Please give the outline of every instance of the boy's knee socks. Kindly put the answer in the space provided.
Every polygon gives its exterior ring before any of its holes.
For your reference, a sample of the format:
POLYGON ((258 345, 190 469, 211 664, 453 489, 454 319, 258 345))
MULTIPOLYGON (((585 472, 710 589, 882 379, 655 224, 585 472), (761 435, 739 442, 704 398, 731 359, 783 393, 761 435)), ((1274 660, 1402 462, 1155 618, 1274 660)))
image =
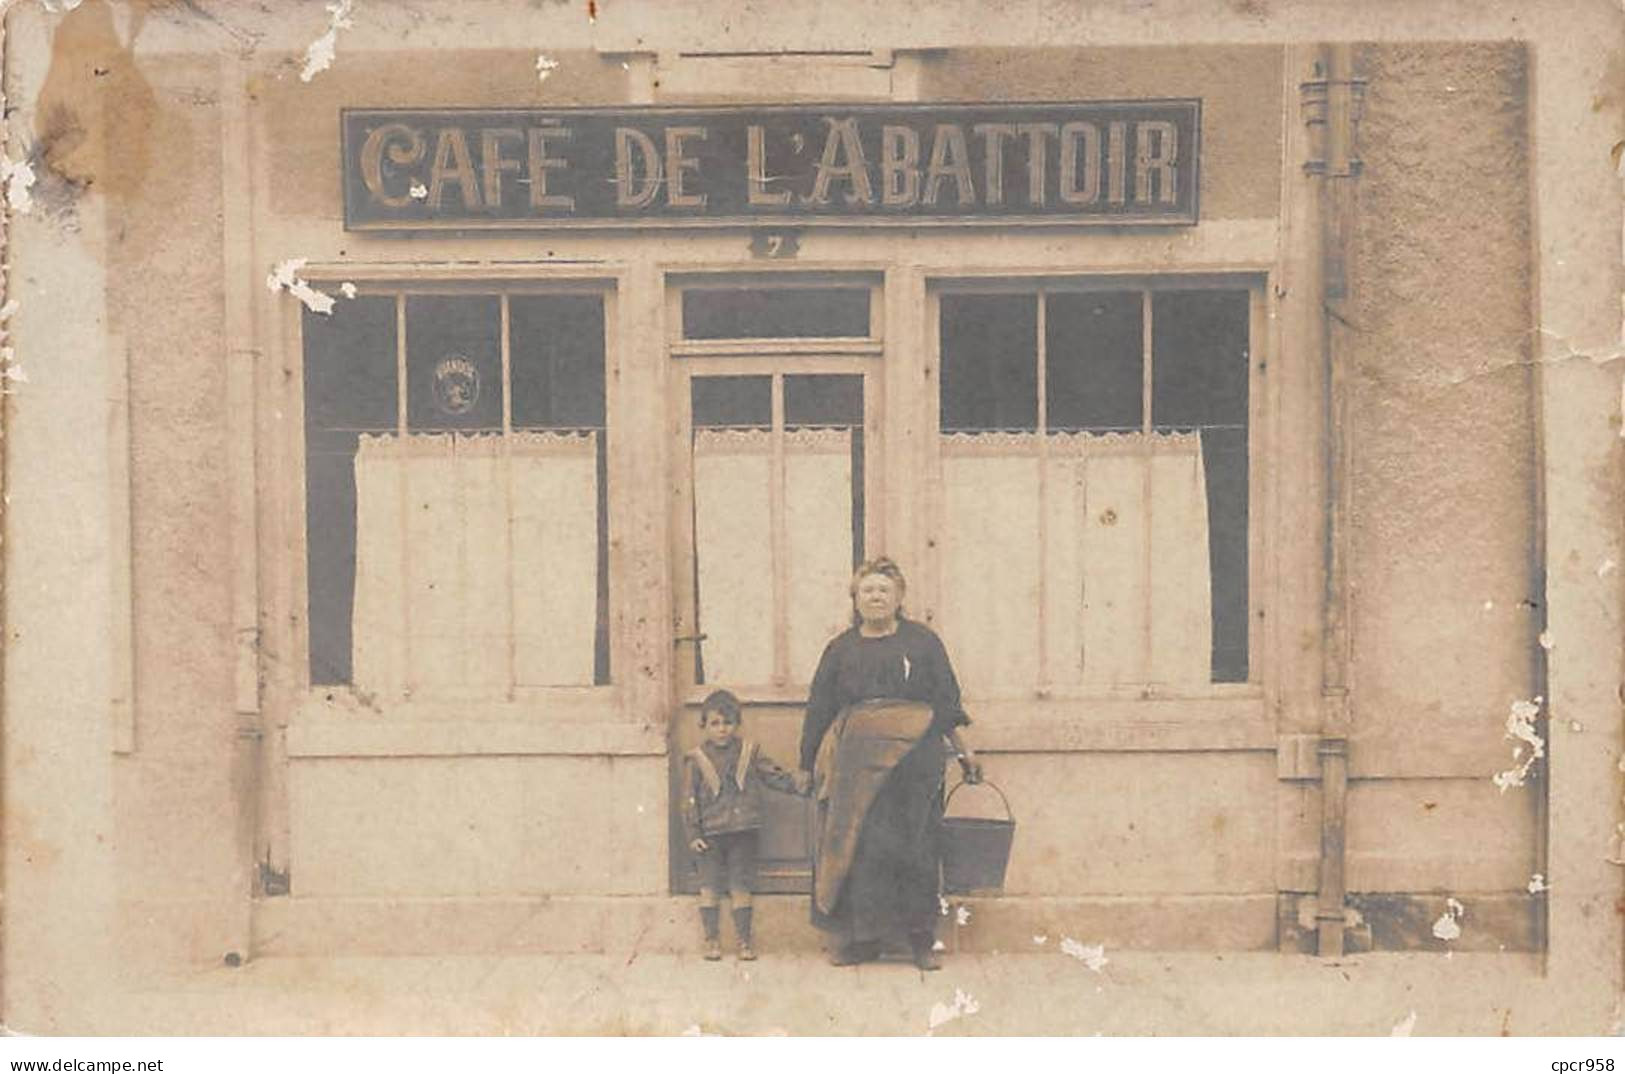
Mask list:
POLYGON ((746 905, 744 906, 735 906, 732 911, 732 915, 737 939, 741 944, 750 944, 752 940, 752 906, 746 905))
POLYGON ((700 913, 704 935, 707 940, 717 940, 720 936, 720 908, 716 906, 700 906, 700 913))

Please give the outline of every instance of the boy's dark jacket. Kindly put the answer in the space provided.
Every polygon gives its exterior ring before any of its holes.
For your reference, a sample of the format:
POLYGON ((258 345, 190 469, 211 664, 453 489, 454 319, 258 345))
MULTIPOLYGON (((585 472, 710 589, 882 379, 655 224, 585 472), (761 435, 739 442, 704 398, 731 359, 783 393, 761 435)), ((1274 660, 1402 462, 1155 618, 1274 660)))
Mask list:
POLYGON ((682 813, 686 839, 690 842, 700 837, 759 829, 762 823, 761 793, 764 787, 794 794, 796 790, 793 776, 761 753, 754 742, 736 739, 721 750, 705 742, 685 754, 682 813))

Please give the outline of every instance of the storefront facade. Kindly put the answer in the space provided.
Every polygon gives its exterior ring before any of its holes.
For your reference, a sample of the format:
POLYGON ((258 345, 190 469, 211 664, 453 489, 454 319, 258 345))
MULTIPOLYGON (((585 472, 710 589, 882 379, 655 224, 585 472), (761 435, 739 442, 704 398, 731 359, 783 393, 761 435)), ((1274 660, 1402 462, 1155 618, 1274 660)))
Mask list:
MULTIPOLYGON (((18 260, 51 247, 65 211, 105 286, 84 337, 114 400, 103 545, 114 642, 92 678, 114 697, 94 786, 114 847, 85 867, 107 880, 112 942, 185 957, 692 949, 691 869, 674 814, 675 773, 708 690, 735 689, 766 752, 793 764, 806 686, 824 642, 846 624, 852 563, 885 552, 909 575, 906 610, 941 633, 960 673, 974 741, 1019 821, 1005 889, 942 929, 951 950, 1023 952, 1044 935, 1165 951, 1523 951, 1618 987, 1616 802, 1618 617, 1617 404, 1548 365, 1547 339, 1574 309, 1550 298, 1556 236, 1548 184, 1530 38, 1306 45, 1307 36, 1226 30, 1200 44, 1086 38, 1078 27, 983 46, 945 27, 923 40, 901 19, 856 49, 825 40, 701 48, 675 20, 621 33, 610 13, 537 48, 348 48, 307 82, 287 54, 178 47, 197 28, 159 25, 163 64, 133 52, 116 95, 82 76, 134 30, 98 4, 17 29, 45 41, 37 100, 98 109, 106 131, 146 130, 142 160, 103 142, 43 159, 93 193, 18 223, 18 260), (1562 666, 1571 628, 1603 641, 1562 666)), ((764 835, 764 927, 778 949, 809 950, 805 806, 784 798, 764 835)), ((13 579, 33 554, 29 462, 51 442, 26 390, 14 400, 7 458, 13 579)), ((8 764, 29 735, 31 607, 12 582, 8 764)), ((1619 229, 1591 258, 1619 286, 1619 229)), ((9 839, 8 907, 30 875, 9 839)))

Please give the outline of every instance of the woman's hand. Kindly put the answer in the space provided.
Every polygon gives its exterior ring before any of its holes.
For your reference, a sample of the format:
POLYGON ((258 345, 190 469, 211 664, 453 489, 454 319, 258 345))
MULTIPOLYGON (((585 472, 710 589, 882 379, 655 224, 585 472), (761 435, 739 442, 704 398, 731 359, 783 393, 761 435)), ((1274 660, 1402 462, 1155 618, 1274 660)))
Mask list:
POLYGON ((982 782, 983 776, 981 765, 974 751, 964 739, 957 727, 947 732, 946 738, 960 765, 965 783, 976 784, 982 782))
POLYGON ((709 849, 709 845, 705 839, 697 837, 690 842, 689 849, 696 854, 704 852, 709 849))
POLYGON ((802 795, 806 795, 810 793, 813 781, 813 777, 811 773, 804 770, 799 770, 794 775, 794 784, 797 794, 802 795))

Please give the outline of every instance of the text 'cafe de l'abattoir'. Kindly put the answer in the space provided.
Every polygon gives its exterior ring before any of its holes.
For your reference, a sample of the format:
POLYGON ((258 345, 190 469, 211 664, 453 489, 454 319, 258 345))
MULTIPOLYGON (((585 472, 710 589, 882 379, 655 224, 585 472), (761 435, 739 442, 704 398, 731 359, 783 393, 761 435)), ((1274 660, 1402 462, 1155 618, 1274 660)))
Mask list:
POLYGON ((1118 224, 1194 222, 1199 101, 1153 101, 1050 105, 900 106, 840 109, 587 109, 540 112, 346 111, 347 217, 356 228, 446 224, 459 227, 729 217, 760 219, 841 216, 955 219, 1031 217, 1118 224))

